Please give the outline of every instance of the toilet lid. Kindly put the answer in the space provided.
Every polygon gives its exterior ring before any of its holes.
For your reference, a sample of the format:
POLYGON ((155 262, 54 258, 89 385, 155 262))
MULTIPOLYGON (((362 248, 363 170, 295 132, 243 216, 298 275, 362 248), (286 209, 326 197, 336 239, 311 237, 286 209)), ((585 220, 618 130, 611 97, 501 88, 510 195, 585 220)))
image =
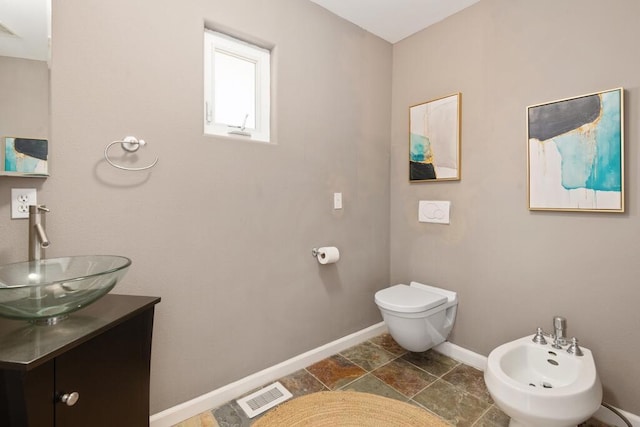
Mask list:
POLYGON ((412 313, 424 311, 443 304, 447 301, 447 297, 442 295, 402 284, 399 284, 376 292, 375 296, 375 300, 379 307, 398 312, 412 313))

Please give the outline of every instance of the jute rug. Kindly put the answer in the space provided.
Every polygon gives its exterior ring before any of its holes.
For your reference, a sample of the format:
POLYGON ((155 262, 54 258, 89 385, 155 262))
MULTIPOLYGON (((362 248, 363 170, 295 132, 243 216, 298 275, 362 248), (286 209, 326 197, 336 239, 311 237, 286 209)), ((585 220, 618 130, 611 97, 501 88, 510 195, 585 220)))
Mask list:
POLYGON ((284 403, 268 412, 251 426, 254 427, 379 427, 443 427, 449 425, 437 417, 418 407, 397 400, 366 393, 343 391, 328 391, 315 393, 296 398, 284 403))

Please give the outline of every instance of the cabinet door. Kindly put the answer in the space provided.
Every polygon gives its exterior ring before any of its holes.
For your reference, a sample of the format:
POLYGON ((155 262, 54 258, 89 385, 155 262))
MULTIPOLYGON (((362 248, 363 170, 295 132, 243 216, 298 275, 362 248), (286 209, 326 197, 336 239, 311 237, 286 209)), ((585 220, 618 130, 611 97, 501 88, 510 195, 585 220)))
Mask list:
POLYGON ((55 389, 58 396, 74 392, 79 393, 79 398, 73 407, 59 401, 55 407, 56 427, 90 426, 95 427, 112 427, 119 426, 136 427, 149 425, 149 380, 151 339, 153 316, 153 308, 95 337, 72 350, 56 358, 55 363, 55 389))
POLYGON ((53 392, 54 388, 54 362, 53 360, 29 371, 6 370, 0 372, 0 426, 23 427, 51 427, 54 422, 53 392))

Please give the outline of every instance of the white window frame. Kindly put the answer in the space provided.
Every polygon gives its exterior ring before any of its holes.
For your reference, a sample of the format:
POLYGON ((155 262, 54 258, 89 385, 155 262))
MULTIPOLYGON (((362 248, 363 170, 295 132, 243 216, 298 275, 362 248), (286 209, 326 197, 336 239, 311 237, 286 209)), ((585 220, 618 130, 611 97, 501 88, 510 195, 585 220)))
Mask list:
POLYGON ((205 134, 221 136, 238 136, 256 141, 270 142, 270 60, 271 52, 267 49, 245 42, 222 33, 205 29, 204 34, 204 84, 205 92, 204 115, 204 130, 205 134), (214 55, 217 50, 256 64, 255 101, 256 109, 255 128, 245 128, 243 123, 214 123, 215 112, 214 55))

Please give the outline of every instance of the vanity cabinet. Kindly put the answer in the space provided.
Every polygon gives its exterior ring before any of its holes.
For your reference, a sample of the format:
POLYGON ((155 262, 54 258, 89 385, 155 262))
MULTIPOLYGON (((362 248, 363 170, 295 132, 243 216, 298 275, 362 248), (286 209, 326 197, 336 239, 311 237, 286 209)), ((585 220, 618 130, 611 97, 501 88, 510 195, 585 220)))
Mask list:
POLYGON ((36 326, 22 321, 0 320, 0 427, 117 427, 149 426, 149 374, 154 307, 161 299, 153 297, 129 296, 108 294, 95 303, 70 315, 67 319, 53 326, 36 326))

